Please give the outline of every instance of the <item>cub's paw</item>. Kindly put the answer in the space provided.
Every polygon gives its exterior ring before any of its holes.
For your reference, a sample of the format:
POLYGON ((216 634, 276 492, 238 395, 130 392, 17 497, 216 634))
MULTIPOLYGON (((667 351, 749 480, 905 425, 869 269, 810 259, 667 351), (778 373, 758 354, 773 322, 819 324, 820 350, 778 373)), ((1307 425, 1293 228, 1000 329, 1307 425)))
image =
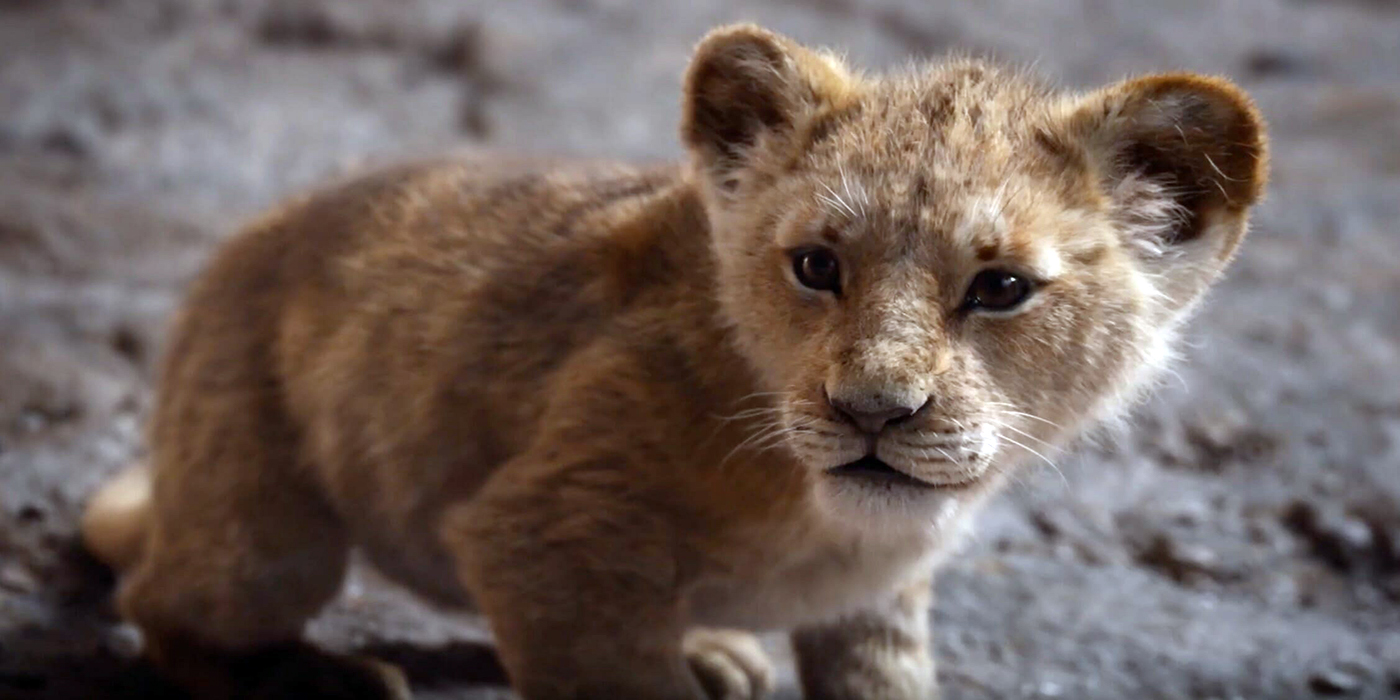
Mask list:
POLYGON ((689 632, 684 641, 684 649, 690 665, 711 700, 757 700, 768 697, 773 692, 775 672, 770 661, 753 635, 737 631, 700 629, 689 632))

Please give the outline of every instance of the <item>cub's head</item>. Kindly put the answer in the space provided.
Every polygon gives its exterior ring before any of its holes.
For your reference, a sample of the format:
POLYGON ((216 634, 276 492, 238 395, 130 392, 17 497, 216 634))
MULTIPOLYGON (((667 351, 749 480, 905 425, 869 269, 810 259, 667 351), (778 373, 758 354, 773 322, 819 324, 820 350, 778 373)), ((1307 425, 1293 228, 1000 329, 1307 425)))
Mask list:
POLYGON ((831 507, 866 513, 918 513, 987 491, 1017 464, 1058 445, 1123 406, 1168 358, 1175 329, 1234 254, 1266 181, 1266 143, 1262 120, 1246 95, 1225 80, 1182 74, 1141 77, 1085 94, 1057 93, 1019 72, 962 59, 877 78, 852 74, 837 59, 750 25, 717 29, 701 42, 686 76, 683 133, 710 218, 723 307, 742 350, 777 395, 788 445, 801 462, 819 474, 823 498, 831 507))

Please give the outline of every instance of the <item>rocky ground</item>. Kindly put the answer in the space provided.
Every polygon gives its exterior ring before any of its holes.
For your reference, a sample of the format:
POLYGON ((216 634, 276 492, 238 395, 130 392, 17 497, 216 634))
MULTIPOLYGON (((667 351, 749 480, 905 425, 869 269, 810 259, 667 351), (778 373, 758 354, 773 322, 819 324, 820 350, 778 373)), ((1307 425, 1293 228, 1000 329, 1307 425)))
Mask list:
MULTIPOLYGON (((1194 325, 1187 360, 1127 429, 1027 477, 983 516, 977 537, 937 581, 936 635, 947 698, 1197 698, 1400 697, 1400 231, 1400 3, 1377 0, 1035 0, 785 0, 781 1, 441 0, 0 0, 0 698, 154 697, 159 686, 124 659, 133 644, 108 609, 111 578, 76 549, 73 532, 81 501, 108 474, 136 454, 164 321, 210 248, 244 218, 291 190, 360 163, 448 149, 564 152, 645 158, 676 157, 677 82, 690 46, 710 25, 752 18, 805 40, 845 47, 855 62, 875 68, 960 49, 1028 64, 1077 87, 1139 71, 1183 67, 1232 75, 1254 92, 1271 123, 1276 152, 1272 194, 1238 263, 1194 325)), ((328 646, 368 650, 404 664, 424 698, 506 697, 478 620, 429 612, 361 573, 312 630, 328 646)))

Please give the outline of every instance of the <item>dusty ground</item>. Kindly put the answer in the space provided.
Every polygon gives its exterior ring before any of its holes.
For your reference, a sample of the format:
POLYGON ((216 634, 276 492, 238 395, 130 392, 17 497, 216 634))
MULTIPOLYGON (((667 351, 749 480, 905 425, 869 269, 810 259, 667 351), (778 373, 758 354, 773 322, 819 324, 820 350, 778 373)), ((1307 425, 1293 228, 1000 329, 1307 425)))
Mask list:
MULTIPOLYGON (((1188 360, 1124 435, 1057 460, 1061 470, 1034 473, 986 513, 977 540, 942 573, 936 617, 940 672, 949 698, 1292 698, 1313 695, 1400 696, 1400 231, 1400 2, 1329 0, 1052 1, 794 0, 779 2, 412 0, 368 2, 216 0, 0 0, 0 698, 153 697, 152 679, 121 660, 131 645, 107 610, 108 576, 74 549, 73 526, 81 502, 102 478, 140 450, 138 438, 164 319, 212 246, 241 219, 290 190, 359 162, 454 148, 556 151, 647 158, 676 156, 677 79, 690 45, 713 23, 753 18, 807 40, 842 45, 858 63, 877 67, 959 48, 1029 63, 1072 85, 1088 85, 1134 71, 1178 67, 1228 73, 1256 93, 1273 126, 1276 152, 1273 193, 1237 266, 1195 325, 1188 360)), ((327 645, 371 650, 404 663, 426 698, 479 698, 504 695, 477 622, 414 608, 402 595, 359 576, 313 631, 327 645)))

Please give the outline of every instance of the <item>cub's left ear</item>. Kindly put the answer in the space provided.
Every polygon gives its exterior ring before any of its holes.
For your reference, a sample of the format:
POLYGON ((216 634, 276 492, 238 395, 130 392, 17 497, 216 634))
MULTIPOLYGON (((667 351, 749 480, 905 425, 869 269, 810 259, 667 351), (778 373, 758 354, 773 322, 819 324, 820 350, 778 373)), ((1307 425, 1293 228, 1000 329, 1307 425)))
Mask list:
POLYGON ((1228 80, 1191 74, 1165 74, 1129 80, 1091 94, 1071 107, 1068 121, 1070 140, 1079 144, 1114 211, 1115 219, 1127 241, 1157 273, 1180 277, 1164 291, 1183 295, 1183 302, 1199 293, 1227 263, 1245 234, 1249 209, 1261 199, 1267 179, 1267 142, 1263 120, 1249 97, 1228 80))

